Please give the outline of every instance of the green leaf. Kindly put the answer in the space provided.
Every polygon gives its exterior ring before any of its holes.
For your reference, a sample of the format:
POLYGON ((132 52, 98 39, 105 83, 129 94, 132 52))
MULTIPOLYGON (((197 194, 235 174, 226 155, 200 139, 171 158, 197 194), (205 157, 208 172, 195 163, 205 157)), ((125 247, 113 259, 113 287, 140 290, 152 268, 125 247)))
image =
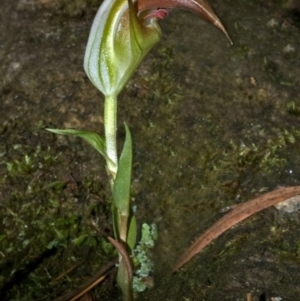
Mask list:
POLYGON ((137 229, 136 218, 132 212, 132 215, 130 216, 129 223, 127 238, 127 244, 130 249, 130 251, 131 253, 134 248, 136 243, 137 232, 137 229))
POLYGON ((131 207, 130 193, 131 183, 132 159, 132 141, 130 131, 127 125, 125 123, 126 136, 123 148, 121 155, 119 159, 118 168, 115 181, 113 187, 113 201, 112 206, 114 229, 115 237, 124 241, 126 240, 127 244, 131 252, 135 245, 137 232, 136 220, 131 207))
POLYGON ((55 134, 63 135, 67 135, 74 136, 82 138, 95 148, 106 160, 110 160, 107 155, 106 152, 105 145, 105 141, 104 137, 99 136, 98 134, 93 132, 87 131, 78 130, 70 129, 46 129, 46 130, 55 134))
POLYGON ((118 273, 117 278, 117 282, 122 291, 124 296, 124 300, 128 301, 132 301, 133 299, 132 292, 132 288, 133 270, 132 263, 129 255, 126 249, 122 243, 118 242, 112 238, 111 237, 107 237, 108 239, 111 243, 118 251, 120 256, 119 263, 118 273))
POLYGON ((113 226, 114 236, 118 241, 120 237, 119 229, 120 229, 121 220, 120 222, 120 217, 118 211, 118 210, 114 204, 114 202, 112 202, 111 208, 112 214, 113 226))
POLYGON ((130 205, 130 191, 131 181, 132 159, 132 141, 130 131, 128 127, 125 122, 126 136, 122 152, 119 161, 117 174, 114 182, 113 189, 113 200, 114 204, 118 211, 120 215, 124 216, 129 217, 130 205))

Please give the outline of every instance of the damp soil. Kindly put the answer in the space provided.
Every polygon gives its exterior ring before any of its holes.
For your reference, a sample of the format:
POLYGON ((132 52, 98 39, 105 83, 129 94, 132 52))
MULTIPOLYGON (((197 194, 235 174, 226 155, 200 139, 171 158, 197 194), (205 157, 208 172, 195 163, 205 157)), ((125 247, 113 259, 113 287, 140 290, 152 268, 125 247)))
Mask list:
MULTIPOLYGON (((124 120, 129 125, 133 135, 134 153, 132 196, 137 209, 137 222, 157 223, 159 237, 153 258, 155 263, 154 287, 138 295, 136 300, 246 300, 246 294, 251 292, 255 301, 279 297, 286 301, 296 301, 300 294, 300 241, 299 236, 300 212, 284 213, 270 207, 223 234, 175 274, 170 273, 172 265, 193 240, 222 215, 219 211, 224 207, 244 202, 267 191, 283 186, 300 185, 300 7, 297 1, 248 1, 216 0, 211 3, 235 43, 231 45, 221 32, 188 12, 172 11, 167 19, 162 22, 163 39, 148 55, 119 98, 118 117, 118 146, 124 142, 124 120)), ((84 51, 91 23, 99 5, 96 0, 1 0, 0 9, 0 221, 0 300, 51 300, 81 285, 117 255, 104 237, 113 234, 110 213, 110 191, 103 159, 80 139, 55 136, 45 128, 69 128, 91 130, 103 133, 103 97, 90 83, 82 68, 84 51)), ((123 300, 115 284, 113 273, 90 293, 93 300, 123 300)))

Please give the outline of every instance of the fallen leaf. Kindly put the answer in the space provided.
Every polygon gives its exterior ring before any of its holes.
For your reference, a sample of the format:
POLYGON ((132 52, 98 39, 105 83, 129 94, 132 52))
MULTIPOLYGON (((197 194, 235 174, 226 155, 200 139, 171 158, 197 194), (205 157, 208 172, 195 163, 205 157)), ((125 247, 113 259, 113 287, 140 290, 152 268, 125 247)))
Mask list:
POLYGON ((205 247, 213 240, 219 236, 227 230, 241 221, 249 217, 255 213, 278 203, 286 200, 295 196, 300 195, 300 186, 281 188, 274 191, 270 192, 246 202, 238 205, 236 207, 226 214, 207 230, 194 242, 178 260, 174 266, 173 271, 176 271, 180 268, 205 247))

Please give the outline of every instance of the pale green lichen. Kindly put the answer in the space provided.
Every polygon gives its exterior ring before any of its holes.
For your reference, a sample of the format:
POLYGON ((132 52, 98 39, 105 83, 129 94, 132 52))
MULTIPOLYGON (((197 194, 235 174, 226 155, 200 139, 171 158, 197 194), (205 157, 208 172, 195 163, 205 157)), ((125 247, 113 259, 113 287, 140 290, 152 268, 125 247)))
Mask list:
POLYGON ((142 235, 141 239, 139 243, 133 251, 133 261, 136 268, 135 275, 133 278, 133 290, 137 292, 143 292, 147 287, 146 281, 149 277, 149 276, 153 269, 153 262, 151 256, 151 250, 154 246, 158 236, 157 233, 157 229, 155 224, 149 225, 145 223, 142 226, 142 235))

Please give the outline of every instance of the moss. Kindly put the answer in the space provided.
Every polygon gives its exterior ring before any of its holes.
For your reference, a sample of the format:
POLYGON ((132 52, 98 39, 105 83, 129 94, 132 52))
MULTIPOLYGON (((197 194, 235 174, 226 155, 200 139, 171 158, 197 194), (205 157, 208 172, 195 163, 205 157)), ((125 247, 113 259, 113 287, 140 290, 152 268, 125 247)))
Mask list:
MULTIPOLYGON (((114 250, 107 247, 102 234, 111 231, 109 206, 106 200, 105 187, 99 184, 95 185, 94 176, 89 175, 77 180, 71 175, 61 175, 58 171, 58 167, 64 166, 68 170, 68 161, 65 152, 58 148, 56 141, 52 142, 51 135, 45 134, 41 144, 35 145, 32 140, 26 140, 26 144, 22 143, 17 136, 12 134, 8 136, 7 143, 13 146, 8 156, 2 157, 2 177, 1 184, 3 200, 0 209, 1 218, 0 253, 0 267, 1 271, 0 284, 1 299, 6 300, 30 300, 45 297, 51 299, 55 297, 59 291, 69 289, 82 283, 82 274, 95 273, 111 256, 115 256, 114 250), (70 273, 66 273, 58 282, 54 279, 72 267, 77 266, 70 273)), ((15 124, 16 128, 22 129, 22 124, 15 124)))

